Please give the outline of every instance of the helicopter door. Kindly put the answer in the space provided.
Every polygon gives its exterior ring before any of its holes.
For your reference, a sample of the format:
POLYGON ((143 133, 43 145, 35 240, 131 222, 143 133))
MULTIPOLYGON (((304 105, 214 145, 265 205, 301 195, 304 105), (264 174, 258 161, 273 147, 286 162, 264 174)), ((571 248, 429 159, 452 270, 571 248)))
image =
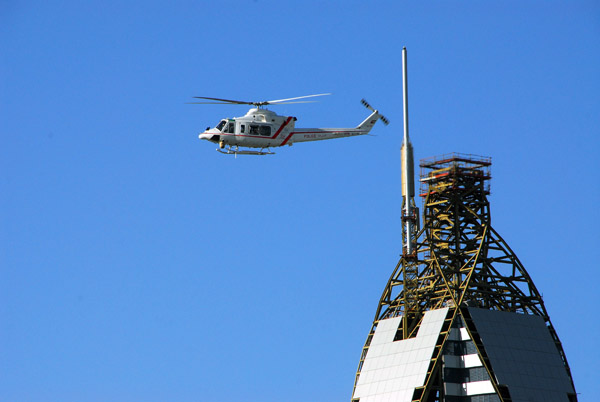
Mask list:
POLYGON ((224 132, 232 134, 236 133, 235 132, 235 121, 229 121, 226 127, 225 128, 224 132))

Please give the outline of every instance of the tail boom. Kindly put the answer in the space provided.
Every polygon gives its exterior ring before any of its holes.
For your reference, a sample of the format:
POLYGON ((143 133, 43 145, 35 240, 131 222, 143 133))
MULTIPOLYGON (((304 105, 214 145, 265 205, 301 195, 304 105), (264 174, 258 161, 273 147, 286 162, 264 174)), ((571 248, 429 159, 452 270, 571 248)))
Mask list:
POLYGON ((368 134, 371 128, 365 129, 359 127, 355 128, 317 128, 299 129, 291 133, 291 137, 285 141, 280 145, 284 145, 292 143, 323 140, 356 136, 368 134))
POLYGON ((361 102, 364 106, 373 112, 361 123, 355 128, 321 128, 297 129, 291 133, 289 137, 284 140, 281 145, 290 144, 296 142, 304 142, 356 136, 369 134, 372 129, 378 120, 382 120, 385 125, 389 124, 388 120, 363 99, 361 102))

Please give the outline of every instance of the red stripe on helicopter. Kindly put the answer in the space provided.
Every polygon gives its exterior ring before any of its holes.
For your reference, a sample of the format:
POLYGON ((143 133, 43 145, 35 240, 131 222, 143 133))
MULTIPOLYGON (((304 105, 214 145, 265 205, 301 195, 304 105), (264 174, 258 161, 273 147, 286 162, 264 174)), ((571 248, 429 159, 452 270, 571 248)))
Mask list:
POLYGON ((282 143, 281 146, 285 145, 294 134, 294 132, 291 132, 285 139, 282 143))
POLYGON ((287 119, 280 127, 277 131, 273 138, 274 139, 276 139, 281 132, 284 128, 286 126, 287 126, 292 119, 291 115, 290 117, 287 118, 287 119))

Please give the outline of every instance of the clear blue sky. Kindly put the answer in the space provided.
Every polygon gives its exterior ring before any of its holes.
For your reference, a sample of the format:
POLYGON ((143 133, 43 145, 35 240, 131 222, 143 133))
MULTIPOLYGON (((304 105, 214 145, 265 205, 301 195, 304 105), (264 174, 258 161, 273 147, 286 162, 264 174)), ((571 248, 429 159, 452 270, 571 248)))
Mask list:
POLYGON ((401 251, 399 152, 402 132, 401 47, 409 50, 410 129, 417 159, 454 151, 493 157, 492 212, 494 226, 517 253, 541 292, 569 359, 581 401, 594 401, 600 393, 598 377, 598 243, 600 88, 600 2, 594 1, 401 2, 397 1, 147 1, 3 1, 0 8, 0 401, 349 401, 358 359, 383 288, 401 251), (186 105, 193 95, 252 100, 277 99, 332 91, 320 103, 278 106, 276 112, 298 116, 297 127, 355 126, 369 113, 359 103, 363 96, 391 120, 390 126, 376 125, 373 136, 293 145, 269 157, 228 157, 215 152, 215 145, 197 140, 197 133, 222 118, 244 115, 244 106, 186 105))

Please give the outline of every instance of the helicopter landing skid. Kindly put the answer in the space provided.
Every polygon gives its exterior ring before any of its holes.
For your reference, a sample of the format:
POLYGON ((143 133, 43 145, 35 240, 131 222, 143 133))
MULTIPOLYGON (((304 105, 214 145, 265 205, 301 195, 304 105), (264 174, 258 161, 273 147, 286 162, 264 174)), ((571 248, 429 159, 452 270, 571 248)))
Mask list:
POLYGON ((263 148, 259 151, 255 151, 251 149, 239 149, 239 146, 233 147, 229 146, 223 150, 219 148, 215 149, 219 152, 223 154, 236 155, 234 156, 241 155, 273 155, 276 153, 271 152, 269 148, 263 148))

